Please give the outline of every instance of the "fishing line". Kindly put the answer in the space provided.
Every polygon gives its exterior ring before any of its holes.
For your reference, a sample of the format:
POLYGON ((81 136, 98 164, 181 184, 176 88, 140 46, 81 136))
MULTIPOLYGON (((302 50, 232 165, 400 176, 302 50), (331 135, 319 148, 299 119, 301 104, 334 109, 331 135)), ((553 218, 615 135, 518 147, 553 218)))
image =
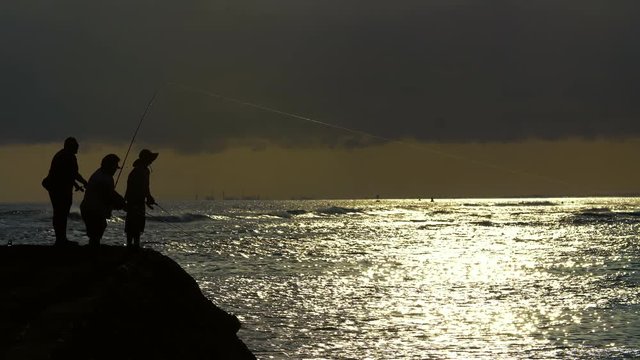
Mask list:
POLYGON ((398 143, 414 149, 425 151, 444 157, 470 163, 476 165, 497 170, 515 175, 537 178, 546 182, 569 186, 574 185, 568 182, 551 177, 519 170, 510 169, 494 164, 469 158, 435 149, 429 145, 424 145, 418 146, 412 143, 373 134, 363 131, 321 121, 305 116, 254 103, 239 99, 226 96, 203 89, 197 88, 174 82, 168 82, 167 85, 172 85, 188 91, 204 95, 228 102, 288 117, 351 133, 376 139, 391 143, 398 143))
POLYGON ((156 203, 154 205, 161 209, 164 212, 168 215, 172 217, 178 217, 176 216, 175 216, 171 213, 165 209, 160 205, 156 203))
POLYGON ((146 215, 155 220, 170 226, 187 236, 191 237, 192 235, 186 232, 186 231, 179 227, 177 225, 170 222, 166 221, 161 218, 148 213, 146 215))
MULTIPOLYGON (((166 221, 161 218, 148 213, 147 214, 147 215, 156 220, 166 224, 178 230, 184 234, 188 236, 191 236, 191 234, 187 233, 185 229, 181 227, 176 224, 166 221)), ((165 209, 163 207, 156 203, 157 204, 153 204, 163 211, 169 216, 174 218, 178 218, 178 217, 172 214, 165 209)))
MULTIPOLYGON (((552 177, 520 170, 516 170, 491 163, 470 158, 447 152, 433 148, 433 145, 418 145, 401 140, 395 139, 373 134, 367 132, 322 121, 298 114, 227 96, 207 90, 174 82, 166 82, 155 91, 151 99, 148 103, 135 131, 126 154, 115 184, 117 185, 131 148, 143 121, 149 112, 160 90, 165 86, 173 86, 187 91, 204 95, 223 101, 228 102, 295 119, 358 135, 380 140, 387 142, 400 144, 417 150, 426 151, 439 156, 473 164, 475 165, 500 171, 514 175, 536 178, 540 180, 569 187, 576 184, 571 183, 552 177)), ((588 188, 581 186, 586 190, 588 188)))
POLYGON ((177 86, 189 91, 206 95, 228 102, 254 108, 268 112, 277 114, 313 123, 340 130, 385 141, 394 141, 394 140, 362 131, 341 126, 321 121, 297 114, 292 113, 261 105, 238 99, 225 96, 202 89, 192 87, 177 83, 171 82, 166 84, 177 86))

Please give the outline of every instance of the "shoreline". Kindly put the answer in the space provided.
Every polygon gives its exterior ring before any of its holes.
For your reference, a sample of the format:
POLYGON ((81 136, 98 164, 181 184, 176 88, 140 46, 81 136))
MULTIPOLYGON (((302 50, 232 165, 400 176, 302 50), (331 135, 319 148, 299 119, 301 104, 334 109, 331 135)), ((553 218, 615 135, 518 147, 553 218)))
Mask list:
POLYGON ((172 259, 151 249, 130 250, 124 247, 103 245, 98 248, 83 246, 57 247, 42 245, 2 245, 0 249, 0 282, 4 290, 0 293, 0 315, 3 319, 0 329, 0 357, 8 359, 104 359, 127 358, 184 359, 216 359, 220 358, 255 359, 254 355, 236 335, 241 325, 238 319, 215 305, 203 295, 195 280, 172 259))

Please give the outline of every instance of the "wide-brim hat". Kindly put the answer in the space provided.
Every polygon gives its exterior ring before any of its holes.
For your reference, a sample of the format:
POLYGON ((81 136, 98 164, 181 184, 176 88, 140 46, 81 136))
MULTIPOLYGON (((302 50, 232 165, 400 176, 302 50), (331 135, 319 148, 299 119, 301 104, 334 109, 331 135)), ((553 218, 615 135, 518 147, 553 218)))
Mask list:
POLYGON ((139 154, 139 159, 145 162, 151 163, 152 162, 158 157, 159 153, 154 153, 147 149, 143 149, 139 154))

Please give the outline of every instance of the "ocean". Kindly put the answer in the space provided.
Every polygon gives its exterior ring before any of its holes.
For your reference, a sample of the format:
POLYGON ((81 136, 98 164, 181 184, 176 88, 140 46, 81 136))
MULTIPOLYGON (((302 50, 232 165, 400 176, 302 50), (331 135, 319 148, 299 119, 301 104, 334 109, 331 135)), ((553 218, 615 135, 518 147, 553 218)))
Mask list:
MULTIPOLYGON (((531 199, 380 200, 220 201, 168 202, 150 212, 142 243, 171 257, 196 279, 205 295, 223 309, 238 316, 244 326, 238 334, 259 359, 605 359, 640 358, 640 198, 537 198, 531 199)), ((49 204, 1 204, 0 209, 0 239, 18 244, 53 244, 49 204)), ((116 212, 108 227, 103 244, 124 244, 124 214, 116 212)), ((87 243, 76 202, 69 221, 69 239, 87 243)))

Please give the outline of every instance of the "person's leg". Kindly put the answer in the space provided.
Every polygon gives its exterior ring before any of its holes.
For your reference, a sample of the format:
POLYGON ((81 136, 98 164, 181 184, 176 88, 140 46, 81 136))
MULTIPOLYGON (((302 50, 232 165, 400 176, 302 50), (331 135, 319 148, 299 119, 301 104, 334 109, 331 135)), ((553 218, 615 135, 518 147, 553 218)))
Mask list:
POLYGON ((105 217, 101 217, 98 219, 96 219, 97 223, 97 234, 96 232, 97 237, 97 241, 98 245, 99 245, 107 226, 107 222, 105 217))
POLYGON ((106 228, 106 219, 102 215, 91 212, 82 212, 82 217, 85 223, 87 235, 89 238, 89 246, 99 246, 102 237, 106 228))
POLYGON ((138 233, 137 234, 136 246, 139 247, 140 245, 140 241, 141 235, 144 231, 146 222, 146 215, 144 211, 143 211, 141 215, 140 224, 140 228, 138 233))
POLYGON ((68 192, 63 195, 63 201, 61 204, 61 216, 60 225, 62 230, 64 240, 66 243, 70 243, 77 244, 77 243, 68 241, 67 232, 68 218, 70 213, 70 209, 72 205, 72 193, 68 192))
POLYGON ((126 230, 127 234, 127 246, 132 246, 135 248, 139 247, 140 236, 141 232, 144 227, 144 219, 145 215, 144 210, 144 205, 132 207, 127 214, 127 221, 125 225, 126 230))
POLYGON ((61 240, 64 240, 64 235, 61 229, 61 223, 60 218, 62 213, 61 209, 60 202, 55 192, 49 191, 49 195, 52 206, 53 211, 52 222, 56 240, 55 241, 56 244, 59 244, 61 240))
POLYGON ((66 233, 67 225, 67 221, 72 201, 70 196, 64 192, 56 191, 49 192, 49 194, 53 209, 53 225, 56 238, 56 244, 64 244, 67 240, 66 233))
POLYGON ((125 231, 127 243, 126 244, 127 247, 131 247, 132 245, 133 234, 132 231, 132 222, 131 209, 129 209, 125 218, 125 231))
POLYGON ((87 233, 87 235, 89 238, 89 246, 94 247, 99 246, 100 239, 99 232, 99 226, 94 216, 87 216, 85 221, 87 233))

